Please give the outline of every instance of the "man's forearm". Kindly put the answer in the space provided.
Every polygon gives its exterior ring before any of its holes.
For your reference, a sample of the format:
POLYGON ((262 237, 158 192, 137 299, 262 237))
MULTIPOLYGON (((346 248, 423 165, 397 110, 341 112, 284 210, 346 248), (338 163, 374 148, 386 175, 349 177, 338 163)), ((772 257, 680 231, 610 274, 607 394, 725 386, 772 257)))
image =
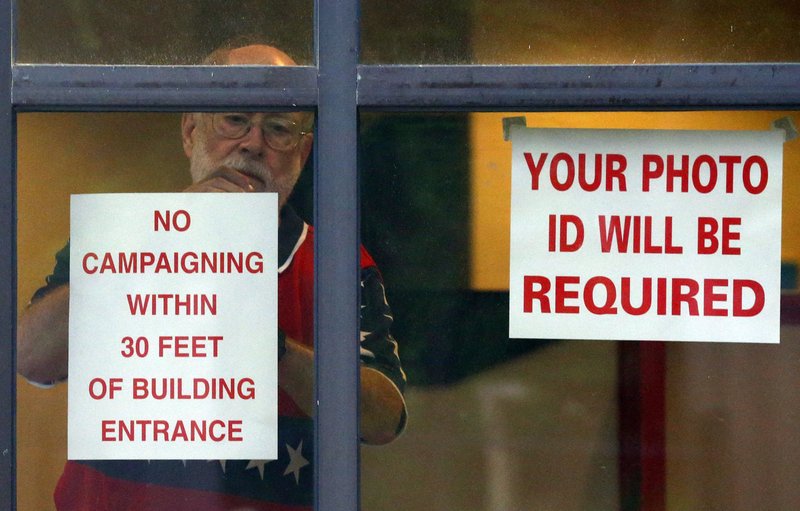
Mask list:
POLYGON ((68 362, 68 333, 69 285, 63 285, 53 290, 33 303, 25 310, 18 323, 17 336, 17 367, 20 374, 33 382, 50 383, 66 378, 68 362))
POLYGON ((377 370, 362 366, 360 373, 361 385, 360 412, 360 434, 363 441, 368 444, 385 444, 391 442, 397 435, 404 411, 404 403, 403 398, 396 386, 387 377, 377 370))
POLYGON ((313 417, 314 407, 314 354, 312 350, 287 337, 286 342, 286 352, 279 363, 278 369, 279 385, 286 391, 305 414, 313 417))
MULTIPOLYGON (((379 371, 362 366, 360 373, 361 380, 360 403, 360 434, 363 441, 370 444, 381 444, 388 443, 396 437, 404 409, 403 398, 395 385, 379 371)), ((287 338, 287 351, 279 365, 279 384, 293 399, 298 406, 309 416, 313 416, 314 408, 314 372, 313 368, 314 354, 311 349, 301 345, 287 338)))

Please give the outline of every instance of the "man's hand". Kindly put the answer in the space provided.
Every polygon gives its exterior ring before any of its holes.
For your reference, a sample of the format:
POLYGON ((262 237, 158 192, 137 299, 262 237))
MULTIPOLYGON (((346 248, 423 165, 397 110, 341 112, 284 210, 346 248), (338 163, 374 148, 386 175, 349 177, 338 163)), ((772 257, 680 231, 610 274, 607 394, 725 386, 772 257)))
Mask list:
MULTIPOLYGON (((362 365, 360 369, 360 433, 362 441, 368 444, 384 444, 393 440, 397 435, 404 413, 404 403, 401 394, 385 375, 376 370, 362 365)), ((299 407, 309 416, 314 416, 314 353, 312 349, 288 337, 284 339, 286 350, 278 365, 279 384, 292 398, 299 407)))
POLYGON ((199 182, 193 184, 183 191, 188 192, 230 192, 234 193, 251 192, 266 192, 266 186, 261 180, 237 170, 227 167, 222 167, 211 174, 205 179, 199 182))

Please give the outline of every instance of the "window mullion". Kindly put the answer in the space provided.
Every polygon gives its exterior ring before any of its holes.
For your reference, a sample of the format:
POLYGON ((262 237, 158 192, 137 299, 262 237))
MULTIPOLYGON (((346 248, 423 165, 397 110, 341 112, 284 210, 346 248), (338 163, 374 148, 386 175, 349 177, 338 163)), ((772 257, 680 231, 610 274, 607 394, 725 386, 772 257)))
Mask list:
POLYGON ((16 508, 16 455, 15 432, 16 408, 15 344, 16 316, 16 172, 15 118, 11 100, 11 26, 12 12, 10 0, 0 0, 0 11, 7 22, 0 25, 0 55, 6 56, 0 69, 0 151, 4 162, 0 167, 0 232, 3 240, 0 245, 0 350, 4 355, 0 357, 0 432, 0 508, 12 510, 16 508))
POLYGON ((13 66, 13 103, 19 107, 31 109, 150 109, 168 109, 189 110, 213 107, 252 107, 267 106, 287 109, 314 108, 317 98, 317 68, 306 66, 275 67, 227 66, 88 66, 64 65, 26 65, 13 66))
POLYGON ((359 328, 358 287, 359 250, 358 218, 356 79, 358 56, 358 2, 354 0, 325 1, 316 0, 315 13, 319 94, 316 136, 314 221, 316 230, 315 319, 316 378, 315 501, 317 511, 356 511, 358 507, 358 332, 359 328))

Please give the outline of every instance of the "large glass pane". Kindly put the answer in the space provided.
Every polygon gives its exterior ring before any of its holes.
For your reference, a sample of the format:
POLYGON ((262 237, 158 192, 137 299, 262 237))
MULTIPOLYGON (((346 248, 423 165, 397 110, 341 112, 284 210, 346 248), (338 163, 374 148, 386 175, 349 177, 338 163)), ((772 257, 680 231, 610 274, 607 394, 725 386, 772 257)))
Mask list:
MULTIPOLYGON (((53 494, 60 477, 62 488, 56 493, 63 505, 94 504, 107 497, 112 499, 109 509, 122 509, 120 502, 139 509, 168 509, 201 509, 191 499, 200 495, 203 506, 219 504, 218 509, 264 505, 258 499, 310 506, 313 492, 313 423, 289 394, 279 391, 278 461, 252 460, 97 462, 65 468, 67 429, 67 392, 70 380, 45 389, 20 376, 18 380, 17 444, 18 448, 18 509, 25 511, 55 509, 53 494), (113 474, 110 481, 97 474, 113 474)), ((181 115, 172 113, 25 113, 18 115, 18 299, 20 314, 26 313, 30 299, 45 283, 45 277, 54 273, 55 255, 70 239, 70 194, 140 192, 178 192, 192 185, 189 168, 194 166, 183 152, 181 115)), ((295 340, 312 344, 312 339, 302 337, 311 330, 310 323, 294 322, 302 312, 297 304, 302 300, 304 307, 311 307, 312 259, 298 263, 301 252, 305 256, 313 252, 313 240, 301 219, 311 219, 312 172, 304 171, 284 212, 277 255, 288 263, 278 275, 279 296, 278 325, 288 335, 287 345, 295 340), (286 306, 289 294, 298 302, 286 306), (302 298, 292 288, 304 289, 302 298), (289 207, 299 215, 289 217, 289 207)), ((244 217, 241 224, 257 228, 258 218, 244 217)), ((218 156, 211 141, 206 145, 211 162, 218 156)), ((27 375, 33 380, 47 380, 36 369, 27 375)), ((19 362, 20 372, 31 371, 29 362, 19 362)), ((210 379, 212 374, 203 373, 189 376, 210 379)), ((42 300, 57 291, 59 285, 55 285, 42 300)), ((211 114, 199 114, 205 123, 211 114)), ((107 211, 110 219, 116 218, 115 211, 107 211)), ((303 113, 303 119, 311 120, 311 113, 303 113)), ((237 165, 231 159, 225 165, 237 165)))
POLYGON ((290 2, 276 2, 272 0, 237 0, 221 2, 208 0, 189 2, 162 0, 143 4, 121 0, 98 2, 86 0, 22 0, 17 3, 17 45, 15 56, 17 63, 112 64, 158 64, 162 65, 197 64, 212 50, 232 39, 244 37, 278 46, 291 55, 301 65, 313 62, 312 40, 313 2, 309 0, 290 2))
MULTIPOLYGON (((642 497, 630 494, 620 473, 631 475, 619 436, 639 408, 638 404, 620 400, 620 371, 628 376, 635 367, 620 366, 620 342, 508 339, 511 145, 503 139, 503 118, 524 117, 528 127, 705 130, 770 130, 773 120, 797 114, 792 112, 617 112, 601 113, 362 114, 361 178, 362 240, 381 269, 394 318, 393 331, 408 381, 405 397, 409 418, 405 432, 387 446, 362 448, 362 495, 364 507, 372 510, 549 509, 623 509, 621 502, 642 497)), ((799 476, 791 461, 799 454, 791 439, 800 429, 796 399, 789 390, 797 387, 796 326, 783 326, 779 346, 666 342, 665 396, 664 444, 656 445, 658 435, 644 437, 643 453, 665 453, 665 459, 647 460, 649 467, 662 463, 667 476, 664 490, 668 509, 791 509, 800 504, 800 495, 792 483, 799 476)), ((791 171, 800 161, 800 140, 789 140, 783 147, 784 166, 781 266, 785 297, 796 289, 796 267, 800 254, 796 212, 798 177, 791 171)), ((657 399, 658 389, 649 389, 642 399, 657 399)), ((587 337, 593 325, 586 321, 587 337)))
POLYGON ((367 63, 405 64, 442 63, 511 64, 646 64, 650 63, 799 61, 800 52, 791 37, 800 29, 800 9, 796 3, 788 1, 756 2, 745 0, 698 2, 675 0, 664 2, 592 2, 584 0, 533 2, 525 0, 507 0, 500 2, 484 0, 429 2, 416 0, 397 3, 362 1, 362 62, 367 63))

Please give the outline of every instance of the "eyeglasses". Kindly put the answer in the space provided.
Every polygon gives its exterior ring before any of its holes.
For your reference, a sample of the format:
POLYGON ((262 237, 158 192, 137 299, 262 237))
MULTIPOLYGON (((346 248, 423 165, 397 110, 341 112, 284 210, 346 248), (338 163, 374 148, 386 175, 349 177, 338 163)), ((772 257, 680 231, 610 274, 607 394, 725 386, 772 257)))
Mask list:
MULTIPOLYGON (((281 151, 289 151, 296 147, 301 137, 309 133, 302 130, 297 123, 285 117, 277 116, 264 116, 259 123, 265 143, 274 150, 281 151)), ((237 139, 243 137, 250 132, 254 124, 254 117, 259 114, 238 113, 214 113, 211 117, 213 127, 216 133, 223 137, 230 139, 237 139)))

